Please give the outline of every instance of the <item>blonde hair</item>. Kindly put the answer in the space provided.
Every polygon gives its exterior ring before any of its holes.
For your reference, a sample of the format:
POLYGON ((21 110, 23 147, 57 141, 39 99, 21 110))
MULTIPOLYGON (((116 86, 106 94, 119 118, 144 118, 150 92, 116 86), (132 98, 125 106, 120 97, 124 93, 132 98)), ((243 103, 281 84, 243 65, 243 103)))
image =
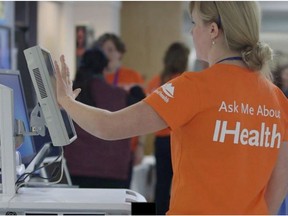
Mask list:
POLYGON ((259 41, 261 13, 258 3, 253 1, 215 1, 211 2, 201 1, 197 1, 193 2, 190 2, 190 13, 194 9, 197 11, 204 23, 210 23, 215 22, 223 30, 225 41, 230 50, 241 52, 243 60, 249 68, 254 71, 260 71, 263 75, 271 80, 272 76, 270 70, 266 70, 264 67, 268 61, 272 59, 272 49, 266 44, 259 41))

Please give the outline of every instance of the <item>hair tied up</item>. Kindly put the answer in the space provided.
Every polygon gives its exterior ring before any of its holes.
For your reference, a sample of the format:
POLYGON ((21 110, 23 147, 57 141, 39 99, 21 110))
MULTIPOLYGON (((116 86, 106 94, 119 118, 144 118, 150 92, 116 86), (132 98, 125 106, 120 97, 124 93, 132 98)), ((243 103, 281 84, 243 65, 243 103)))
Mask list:
POLYGON ((246 46, 241 52, 243 60, 251 70, 256 71, 260 71, 267 61, 272 60, 272 49, 265 43, 261 42, 257 42, 257 43, 251 46, 246 46))

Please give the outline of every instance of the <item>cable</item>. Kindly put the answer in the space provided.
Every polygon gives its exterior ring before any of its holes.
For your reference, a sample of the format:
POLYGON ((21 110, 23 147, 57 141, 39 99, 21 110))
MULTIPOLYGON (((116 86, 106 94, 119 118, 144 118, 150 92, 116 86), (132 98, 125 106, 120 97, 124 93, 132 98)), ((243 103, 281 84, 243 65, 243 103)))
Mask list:
POLYGON ((37 171, 41 169, 49 166, 56 162, 61 156, 63 159, 63 148, 61 147, 60 146, 61 152, 54 161, 51 162, 45 165, 39 167, 31 172, 27 173, 23 173, 23 174, 19 176, 15 184, 19 183, 20 182, 25 181, 26 178, 32 175, 37 171), (24 178, 22 177, 25 176, 24 178))
MULTIPOLYGON (((61 172, 60 177, 57 181, 45 183, 46 182, 42 182, 36 183, 38 182, 33 182, 33 184, 34 186, 38 184, 40 186, 44 186, 42 185, 48 186, 59 183, 62 180, 64 171, 64 162, 62 158, 61 163, 61 172)), ((19 189, 19 188, 25 185, 29 185, 29 182, 23 182, 18 185, 17 186, 16 193, 19 189)), ((59 157, 56 159, 51 163, 49 164, 51 165, 53 163, 57 160, 58 160, 59 157)), ((63 148, 62 150, 62 154, 61 155, 63 159, 63 148)), ((55 176, 51 177, 53 178, 49 178, 49 179, 53 179, 55 176)), ((24 177, 27 178, 27 177, 28 176, 24 177)), ((29 177, 29 172, 28 175, 29 177)))
MULTIPOLYGON (((57 180, 53 182, 49 182, 47 183, 43 182, 39 182, 39 186, 44 186, 42 185, 48 186, 53 185, 58 183, 62 180, 64 171, 64 159, 63 161, 64 156, 64 152, 63 147, 60 147, 61 151, 61 152, 57 158, 53 161, 48 164, 42 166, 34 170, 30 173, 25 173, 23 174, 17 179, 16 184, 16 192, 18 192, 19 188, 23 187, 21 186, 29 185, 29 182, 25 182, 25 180, 27 177, 32 175, 38 170, 46 167, 49 166, 54 163, 61 157, 61 169, 60 178, 57 180), (25 176, 24 179, 21 180, 21 182, 20 182, 20 178, 24 178, 22 177, 25 176)), ((53 176, 56 168, 55 168, 52 173, 52 175, 50 178, 46 178, 41 176, 41 178, 46 179, 52 179, 56 177, 54 176, 53 176)), ((37 183, 35 182, 33 182, 33 185, 37 185, 37 183)), ((59 169, 56 174, 57 177, 57 175, 59 171, 59 169)))

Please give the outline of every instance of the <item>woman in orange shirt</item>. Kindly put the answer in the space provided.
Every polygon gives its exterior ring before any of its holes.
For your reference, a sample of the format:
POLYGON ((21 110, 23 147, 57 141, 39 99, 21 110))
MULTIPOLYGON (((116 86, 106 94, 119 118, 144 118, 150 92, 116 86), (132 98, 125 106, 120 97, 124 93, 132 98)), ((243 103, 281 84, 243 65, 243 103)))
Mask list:
POLYGON ((141 85, 145 82, 139 72, 123 66, 121 63, 122 58, 126 51, 125 43, 116 35, 111 33, 106 33, 101 35, 95 43, 93 47, 100 47, 105 53, 109 60, 108 66, 105 72, 105 78, 107 82, 114 86, 118 86, 128 91, 132 87, 136 85, 143 86, 141 85))
POLYGON ((260 8, 256 1, 216 1, 212 2, 191 2, 190 6, 193 22, 192 35, 198 59, 209 62, 209 67, 199 73, 191 73, 187 72, 163 85, 142 101, 125 109, 115 112, 89 107, 74 100, 79 93, 79 89, 73 92, 68 69, 63 55, 60 59, 62 69, 55 61, 57 74, 57 97, 59 102, 79 125, 93 135, 108 140, 121 139, 137 135, 141 135, 161 130, 167 127, 171 128, 171 148, 173 172, 172 190, 168 214, 276 214, 281 203, 286 195, 288 186, 288 148, 287 143, 288 105, 287 100, 281 91, 269 80, 270 72, 267 68, 267 61, 271 59, 271 50, 269 46, 259 41, 260 18, 260 8))
MULTIPOLYGON (((155 137, 154 148, 156 163, 156 176, 155 195, 156 211, 157 215, 162 215, 166 213, 169 207, 170 194, 171 184, 173 173, 172 169, 170 143, 170 131, 168 128, 157 132, 155 137)), ((154 76, 148 84, 146 92, 150 94, 155 90, 165 83, 174 78, 178 76, 187 69, 188 59, 190 51, 184 44, 179 42, 175 42, 170 45, 165 54, 163 61, 164 68, 161 74, 154 76)))

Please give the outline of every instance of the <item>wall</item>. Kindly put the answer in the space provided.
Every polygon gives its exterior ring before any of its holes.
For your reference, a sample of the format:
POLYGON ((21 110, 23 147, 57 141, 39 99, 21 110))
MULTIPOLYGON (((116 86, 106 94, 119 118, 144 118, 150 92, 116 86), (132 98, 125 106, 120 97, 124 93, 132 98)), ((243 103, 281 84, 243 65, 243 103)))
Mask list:
POLYGON ((121 2, 119 1, 115 2, 111 1, 107 2, 82 2, 78 1, 74 3, 74 15, 75 21, 73 22, 77 25, 81 25, 83 24, 91 27, 94 31, 95 37, 97 37, 102 34, 106 32, 113 32, 119 35, 120 31, 120 16, 121 2))
POLYGON ((74 42, 75 40, 73 24, 73 3, 69 2, 43 2, 38 3, 38 27, 37 25, 38 33, 38 44, 43 47, 50 51, 54 59, 58 60, 61 54, 65 54, 67 62, 70 67, 71 72, 75 70, 74 67, 75 58, 74 55, 75 51, 74 42))
POLYGON ((91 27, 94 31, 96 36, 98 36, 106 31, 113 32, 118 34, 120 30, 119 13, 121 6, 121 2, 83 2, 79 1, 71 2, 45 2, 40 1, 38 5, 38 44, 39 44, 49 50, 55 59, 58 59, 61 54, 65 54, 66 60, 70 68, 72 77, 74 77, 76 69, 75 44, 75 26, 84 24, 91 27))
POLYGON ((273 2, 269 1, 261 1, 260 4, 262 11, 262 17, 261 36, 261 40, 265 41, 266 42, 271 46, 273 50, 288 53, 288 46, 283 46, 283 44, 288 44, 288 12, 287 14, 288 6, 288 2, 286 1, 279 2, 277 1, 273 2))
POLYGON ((122 3, 121 16, 121 35, 127 47, 127 52, 124 57, 123 64, 140 72, 148 80, 156 73, 160 72, 162 68, 162 61, 164 53, 169 45, 173 42, 183 40, 182 33, 182 2, 143 2, 145 1, 137 2, 131 2, 127 1, 122 3))
MULTIPOLYGON (((142 74, 146 81, 148 81, 156 74, 161 72, 163 65, 162 63, 164 54, 170 44, 176 41, 185 41, 183 34, 183 2, 151 2, 147 1, 131 2, 127 1, 122 3, 121 16, 121 36, 126 45, 127 51, 123 59, 123 65, 134 69, 138 71, 142 74)), ((143 139, 145 143, 145 154, 153 154, 154 134, 145 136, 143 139)))

